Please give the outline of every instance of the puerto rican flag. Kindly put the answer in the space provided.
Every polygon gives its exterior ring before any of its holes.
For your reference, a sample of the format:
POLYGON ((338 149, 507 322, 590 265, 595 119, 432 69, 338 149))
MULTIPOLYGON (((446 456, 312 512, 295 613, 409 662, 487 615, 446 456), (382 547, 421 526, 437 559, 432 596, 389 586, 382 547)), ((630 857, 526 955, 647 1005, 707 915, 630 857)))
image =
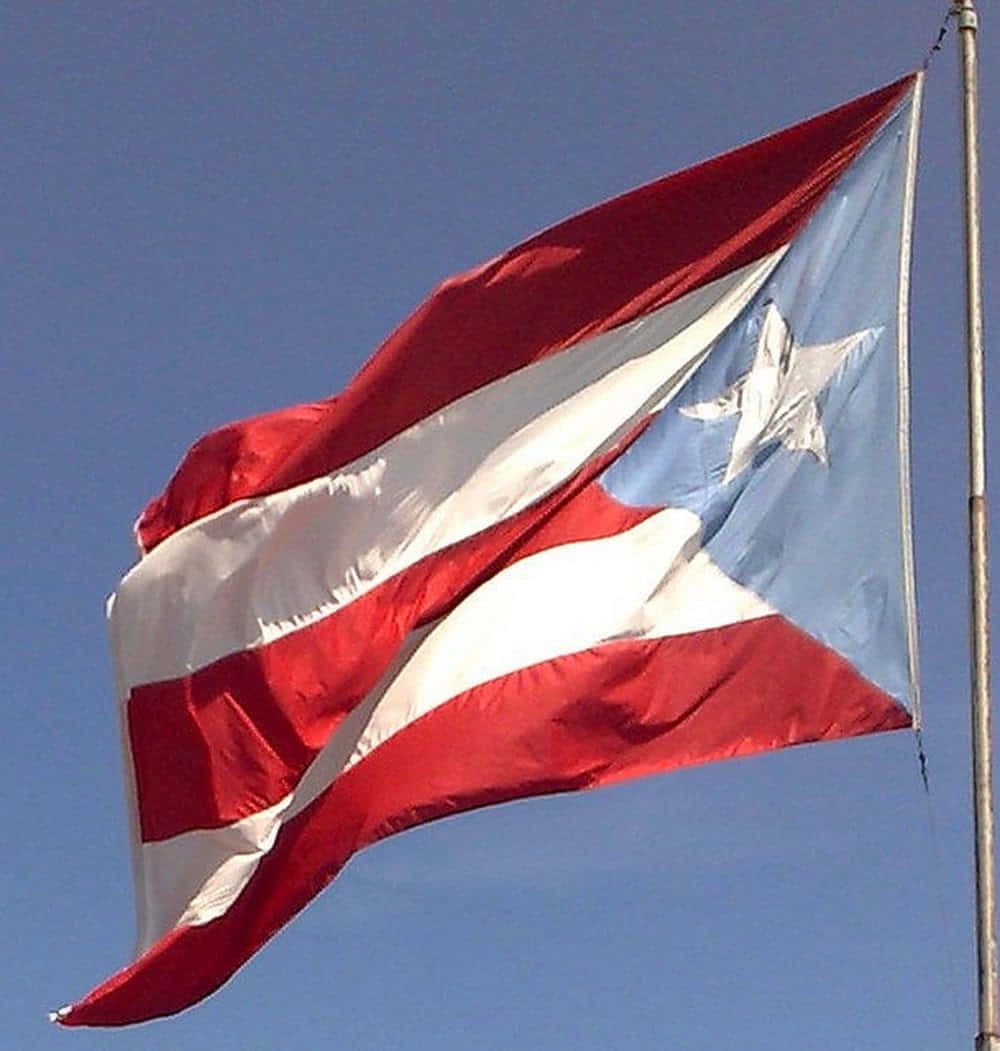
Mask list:
POLYGON ((555 226, 474 270, 446 280, 384 344, 340 396, 226 426, 200 440, 136 525, 143 556, 112 597, 109 614, 130 798, 140 946, 136 960, 55 1018, 65 1025, 121 1025, 179 1011, 211 993, 338 873, 354 852, 390 834, 451 813, 531 795, 591 787, 724 757, 908 726, 916 720, 916 670, 907 455, 906 299, 920 82, 914 75, 793 128, 626 194, 555 226))

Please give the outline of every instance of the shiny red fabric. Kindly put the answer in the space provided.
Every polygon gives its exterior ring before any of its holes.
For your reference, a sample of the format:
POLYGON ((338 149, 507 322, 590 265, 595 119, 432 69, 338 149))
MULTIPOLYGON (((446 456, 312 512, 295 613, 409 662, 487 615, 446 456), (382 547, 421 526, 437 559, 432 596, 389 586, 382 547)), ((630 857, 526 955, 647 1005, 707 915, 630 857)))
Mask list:
POLYGON ((615 643, 533 666, 472 689, 410 724, 342 775, 313 804, 285 825, 243 892, 224 915, 201 926, 177 927, 140 959, 102 984, 59 1020, 65 1025, 123 1025, 179 1011, 211 993, 336 875, 355 851, 391 834, 446 815, 521 797, 593 787, 716 759, 747 755, 784 746, 910 726, 910 715, 891 698, 862 679, 843 659, 777 615, 680 637, 615 643))
POLYGON ((150 550, 179 528, 238 499, 280 491, 343 466, 456 398, 587 337, 633 320, 788 243, 912 84, 912 76, 786 130, 635 190, 556 225, 472 271, 450 278, 385 342, 340 396, 234 423, 208 434, 192 447, 162 494, 149 503, 135 527, 143 550, 150 550))
POLYGON ((273 805, 290 792, 304 770, 345 716, 370 692, 408 632, 447 613, 484 578, 512 562, 555 544, 611 536, 642 521, 653 509, 624 507, 595 483, 586 483, 607 461, 602 458, 542 503, 470 539, 426 558, 331 615, 261 647, 233 654, 182 678, 139 686, 132 691, 127 708, 141 836, 144 841, 166 838, 192 829, 219 827, 273 805))

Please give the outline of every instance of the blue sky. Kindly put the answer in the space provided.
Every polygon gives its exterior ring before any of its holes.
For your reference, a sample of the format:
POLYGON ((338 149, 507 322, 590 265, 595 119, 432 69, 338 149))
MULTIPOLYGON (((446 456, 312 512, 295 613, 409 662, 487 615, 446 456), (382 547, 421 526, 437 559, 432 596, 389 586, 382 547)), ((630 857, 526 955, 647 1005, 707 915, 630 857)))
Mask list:
MULTIPOLYGON (((134 932, 121 771, 102 604, 133 559, 130 524, 197 435, 232 418, 334 392, 438 280, 591 203, 835 105, 918 66, 937 32, 946 4, 895 0, 873 5, 555 3, 320 4, 8 4, 0 16, 4 266, 0 397, 3 403, 0 635, 7 686, 7 862, 0 867, 2 1048, 260 1049, 294 1047, 482 1049, 781 1048, 971 1047, 974 1023, 967 706, 963 320, 957 63, 953 33, 933 63, 926 88, 914 260, 912 323, 915 530, 930 801, 922 793, 911 734, 875 737, 706 767, 593 793, 519 803, 423 827, 365 851, 323 895, 215 996, 180 1017, 118 1032, 63 1032, 47 1024, 45 1012, 83 993, 128 959, 134 932)), ((997 6, 984 4, 981 67, 988 340, 997 323, 1000 84, 997 6)))

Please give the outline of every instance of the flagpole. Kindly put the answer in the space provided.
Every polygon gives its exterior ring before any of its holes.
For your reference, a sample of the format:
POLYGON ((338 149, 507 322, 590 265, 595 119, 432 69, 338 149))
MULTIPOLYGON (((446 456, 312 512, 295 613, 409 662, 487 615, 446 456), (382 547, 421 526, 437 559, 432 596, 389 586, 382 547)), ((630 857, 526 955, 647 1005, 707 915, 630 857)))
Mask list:
POLYGON ((978 147, 977 134, 978 112, 976 39, 977 17, 974 0, 956 0, 951 10, 958 24, 962 71, 966 235, 969 470, 970 578, 971 604, 971 688, 978 970, 978 1028, 975 1051, 1000 1051, 1000 1028, 997 1017, 997 950, 995 928, 995 887, 990 698, 987 520, 986 497, 985 428, 978 147))

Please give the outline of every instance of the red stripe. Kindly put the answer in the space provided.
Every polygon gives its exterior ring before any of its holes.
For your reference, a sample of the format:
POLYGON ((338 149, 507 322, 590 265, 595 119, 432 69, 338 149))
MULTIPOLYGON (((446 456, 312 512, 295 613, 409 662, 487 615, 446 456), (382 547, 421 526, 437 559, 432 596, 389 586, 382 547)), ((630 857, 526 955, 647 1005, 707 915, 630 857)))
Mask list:
POLYGON ((61 1020, 66 1025, 120 1025, 175 1012, 211 993, 333 878, 355 851, 385 836, 451 813, 525 796, 590 787, 711 760, 754 753, 788 745, 906 727, 911 717, 892 699, 865 681, 843 659, 776 615, 707 632, 654 641, 618 643, 540 664, 477 688, 435 710, 387 741, 335 782, 327 792, 286 826, 239 898, 224 916, 203 926, 179 928, 160 941, 145 956, 98 987, 61 1020))
POLYGON ((370 692, 409 631, 442 615, 484 579, 511 562, 558 543, 611 536, 644 520, 652 510, 621 506, 596 483, 585 484, 602 465, 603 459, 542 503, 465 542, 430 556, 325 619, 259 648, 230 655, 184 678, 134 687, 127 707, 141 834, 144 841, 166 838, 191 829, 223 826, 276 803, 288 793, 341 720, 370 692))
POLYGON ((147 551, 179 528, 239 498, 275 492, 341 467, 458 397, 583 338, 623 324, 784 245, 803 226, 832 185, 891 112, 914 79, 910 77, 780 133, 624 195, 555 226, 479 268, 446 281, 381 347, 341 396, 228 425, 202 438, 189 452, 162 495, 151 501, 136 526, 140 542, 147 551))

